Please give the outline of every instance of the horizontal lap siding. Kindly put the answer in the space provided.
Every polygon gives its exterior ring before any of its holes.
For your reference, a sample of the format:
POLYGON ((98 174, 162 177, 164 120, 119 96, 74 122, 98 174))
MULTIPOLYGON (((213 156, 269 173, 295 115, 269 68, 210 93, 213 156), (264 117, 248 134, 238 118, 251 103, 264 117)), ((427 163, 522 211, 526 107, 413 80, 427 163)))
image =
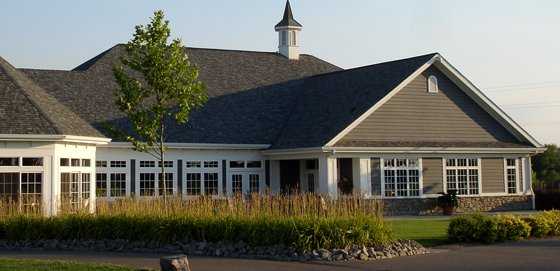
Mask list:
POLYGON ((504 158, 482 158, 482 174, 482 193, 505 193, 504 164, 504 158))
POLYGON ((443 192, 443 169, 442 158, 422 158, 423 174, 423 194, 437 194, 443 192))
POLYGON ((438 70, 432 67, 419 76, 345 136, 342 140, 357 141, 422 141, 435 142, 439 141, 448 142, 517 142, 512 135, 438 70), (436 94, 427 93, 427 77, 432 74, 437 76, 440 92, 436 94))

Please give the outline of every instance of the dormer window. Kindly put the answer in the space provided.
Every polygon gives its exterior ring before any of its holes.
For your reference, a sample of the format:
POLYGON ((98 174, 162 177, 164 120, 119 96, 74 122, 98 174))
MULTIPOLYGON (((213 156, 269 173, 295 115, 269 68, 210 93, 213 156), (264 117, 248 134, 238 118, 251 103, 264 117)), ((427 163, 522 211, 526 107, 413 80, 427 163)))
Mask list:
POLYGON ((432 75, 428 77, 428 93, 437 93, 439 92, 438 83, 437 77, 433 75, 432 75))

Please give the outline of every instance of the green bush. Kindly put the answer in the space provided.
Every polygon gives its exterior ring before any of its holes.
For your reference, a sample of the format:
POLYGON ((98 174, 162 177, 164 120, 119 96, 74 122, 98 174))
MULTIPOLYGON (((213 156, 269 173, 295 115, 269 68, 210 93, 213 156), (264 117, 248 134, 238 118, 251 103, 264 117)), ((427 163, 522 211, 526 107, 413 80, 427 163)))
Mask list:
POLYGON ((104 216, 82 215, 66 215, 48 218, 20 216, 7 218, 0 222, 0 238, 14 241, 50 239, 67 240, 86 240, 119 239, 134 241, 147 241, 168 244, 179 241, 184 242, 237 242, 242 241, 253 246, 283 245, 293 247, 300 251, 309 251, 316 248, 341 248, 353 245, 373 246, 385 243, 392 239, 391 230, 379 219, 372 216, 364 216, 333 218, 307 218, 303 217, 287 218, 270 217, 264 216, 251 218, 247 217, 203 217, 199 218, 190 216, 104 216))
POLYGON ((497 221, 497 241, 501 241, 525 239, 531 236, 531 226, 526 222, 520 218, 516 216, 508 215, 503 216, 499 216, 495 218, 497 221))
POLYGON ((546 211, 525 219, 525 220, 531 227, 531 236, 537 237, 554 236, 560 236, 560 211, 546 211))
POLYGON ((531 233, 531 226, 524 220, 514 216, 487 216, 479 214, 475 214, 473 215, 466 215, 452 219, 449 226, 448 233, 449 239, 452 241, 469 243, 470 242, 493 243, 499 241, 503 241, 524 239, 529 237, 531 233))

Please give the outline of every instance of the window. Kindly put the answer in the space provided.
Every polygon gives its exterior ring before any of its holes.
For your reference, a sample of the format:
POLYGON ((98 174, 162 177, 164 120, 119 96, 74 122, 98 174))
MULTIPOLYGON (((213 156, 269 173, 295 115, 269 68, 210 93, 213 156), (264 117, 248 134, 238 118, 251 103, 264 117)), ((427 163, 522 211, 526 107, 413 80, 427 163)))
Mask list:
POLYGON ((420 177, 419 159, 392 158, 390 159, 384 159, 383 167, 385 196, 388 197, 415 197, 420 196, 420 187, 419 183, 420 177))
POLYGON ((62 200, 65 204, 67 201, 70 205, 68 206, 73 209, 80 207, 80 173, 61 173, 61 186, 62 200))
POLYGON ((82 159, 82 167, 90 167, 91 165, 91 160, 89 159, 82 159))
POLYGON ((218 193, 218 173, 204 173, 204 184, 205 194, 208 195, 217 195, 218 193))
POLYGON ((296 36, 296 31, 290 31, 291 36, 290 43, 291 46, 295 46, 297 45, 296 36))
POLYGON ((70 159, 68 158, 60 158, 60 166, 61 166, 65 167, 70 166, 70 159))
POLYGON ((220 167, 217 165, 219 165, 218 161, 204 161, 204 168, 216 168, 220 167))
POLYGON ((259 193, 260 185, 260 176, 257 174, 249 174, 249 193, 251 194, 255 193, 259 193))
POLYGON ((189 168, 201 168, 201 162, 199 161, 186 161, 186 167, 189 168))
POLYGON ((23 159, 22 157, 22 165, 25 166, 43 166, 43 158, 28 158, 24 157, 23 159))
POLYGON ((428 92, 431 93, 437 93, 439 92, 438 81, 437 77, 433 75, 432 75, 428 77, 428 92))
POLYGON ((143 168, 151 168, 155 167, 155 161, 140 161, 140 167, 143 168))
POLYGON ((17 201, 18 197, 19 187, 19 173, 0 173, 0 200, 5 201, 17 201))
POLYGON ((0 167, 7 166, 19 166, 19 158, 17 157, 12 157, 6 158, 2 157, 1 159, 0 157, 0 167))
POLYGON ((80 167, 80 159, 71 159, 71 166, 74 167, 80 167))
POLYGON ((82 194, 82 198, 85 199, 89 199, 90 197, 90 189, 91 177, 90 173, 82 173, 82 194))
POLYGON ((201 193, 201 173, 187 173, 186 178, 186 194, 190 196, 195 195, 200 195, 201 193))
POLYGON ((96 176, 96 196, 99 197, 107 197, 107 174, 105 173, 97 173, 96 176))
POLYGON ((446 160, 446 179, 447 191, 456 191, 457 195, 479 195, 479 160, 475 158, 453 158, 446 160))
MULTIPOLYGON (((167 168, 172 168, 173 166, 173 161, 164 161, 164 167, 167 168)), ((158 167, 161 167, 161 161, 158 161, 158 167)))
POLYGON ((288 45, 288 32, 286 31, 282 31, 280 32, 281 38, 281 45, 285 46, 288 45))
POLYGON ((238 194, 242 193, 242 183, 243 175, 239 174, 233 174, 232 177, 232 190, 233 194, 238 194))
POLYGON ((21 173, 21 199, 22 205, 26 210, 32 209, 37 211, 40 206, 41 202, 42 186, 42 173, 21 173))
POLYGON ((96 167, 101 168, 106 168, 107 166, 107 161, 96 161, 96 167))
POLYGON ((140 183, 139 185, 140 191, 139 190, 140 196, 154 196, 155 194, 155 173, 140 173, 140 183))
POLYGON ((110 186, 110 196, 113 197, 124 197, 126 194, 126 174, 124 173, 111 173, 110 186))
POLYGON ((161 173, 159 173, 158 176, 159 183, 158 184, 159 195, 164 195, 164 191, 166 192, 165 195, 173 195, 173 173, 165 173, 165 185, 161 173))
POLYGON ((517 159, 506 159, 506 167, 507 187, 507 192, 510 194, 517 194, 518 174, 517 159))
POLYGON ((247 161, 247 168, 261 168, 262 166, 262 162, 260 161, 247 161))
POLYGON ((113 168, 122 168, 126 167, 126 161, 111 161, 110 163, 110 167, 113 168))
POLYGON ((245 161, 230 161, 230 168, 244 168, 245 166, 245 161))

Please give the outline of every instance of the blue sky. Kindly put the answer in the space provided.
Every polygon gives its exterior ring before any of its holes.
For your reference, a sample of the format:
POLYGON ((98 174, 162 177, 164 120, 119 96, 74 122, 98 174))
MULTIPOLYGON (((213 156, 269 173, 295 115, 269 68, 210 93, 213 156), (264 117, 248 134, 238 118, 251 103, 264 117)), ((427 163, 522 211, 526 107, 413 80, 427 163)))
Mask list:
MULTIPOLYGON (((302 51, 319 57, 345 68, 360 66, 433 52, 441 53, 517 121, 529 130, 543 143, 560 143, 560 39, 560 1, 472 1, 463 1, 309 0, 291 0, 296 19, 304 25, 301 40, 302 51)), ((285 0, 254 0, 156 1, 138 0, 52 1, 4 0, 0 12, 0 55, 18 67, 58 69, 70 69, 117 43, 129 40, 135 24, 145 24, 155 9, 163 9, 171 23, 174 36, 182 38, 187 46, 266 51, 276 51, 277 36, 272 27, 281 19, 285 0)))

